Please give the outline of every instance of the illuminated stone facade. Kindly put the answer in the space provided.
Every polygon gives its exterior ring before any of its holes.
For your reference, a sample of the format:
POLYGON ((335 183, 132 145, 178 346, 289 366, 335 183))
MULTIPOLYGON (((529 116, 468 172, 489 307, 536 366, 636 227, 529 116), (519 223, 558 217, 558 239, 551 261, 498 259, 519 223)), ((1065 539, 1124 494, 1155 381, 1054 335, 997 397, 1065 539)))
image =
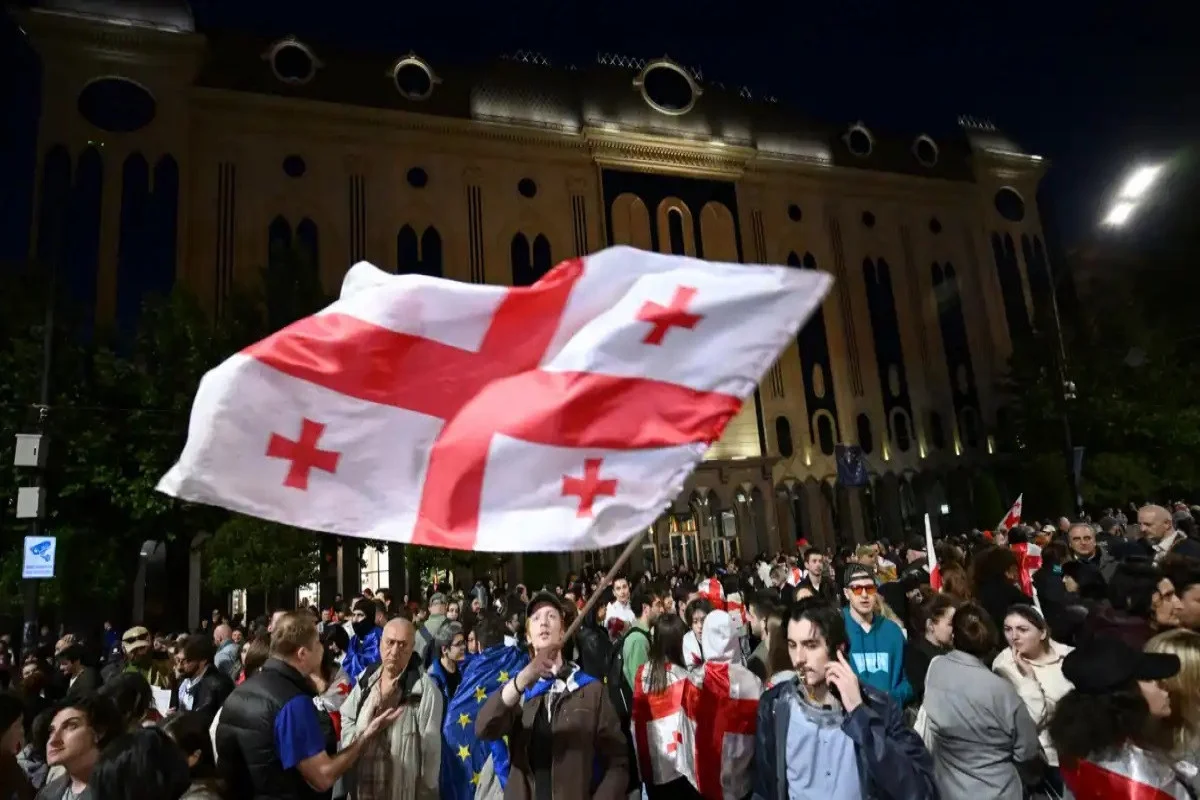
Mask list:
POLYGON ((995 388, 1011 349, 1010 332, 1031 325, 1037 283, 1048 274, 1034 198, 1044 165, 985 124, 968 120, 948 139, 873 134, 866 125, 817 125, 744 88, 708 84, 679 64, 602 55, 589 65, 551 65, 533 52, 469 72, 400 52, 390 57, 337 50, 295 40, 275 41, 195 33, 188 13, 159 2, 56 0, 20 17, 45 62, 34 249, 45 258, 57 239, 69 249, 72 289, 101 322, 132 329, 143 293, 183 283, 218 315, 233 284, 257 279, 274 243, 307 249, 331 294, 350 263, 364 258, 386 268, 496 284, 530 283, 557 261, 616 243, 732 261, 780 263, 829 271, 837 282, 822 310, 775 365, 643 549, 643 558, 689 559, 792 548, 799 534, 825 547, 918 529, 924 512, 959 527, 989 523, 970 515, 970 475, 988 460, 999 401, 995 388), (862 446, 872 481, 868 489, 837 487, 834 448, 840 442, 862 446), (136 120, 106 121, 114 95, 136 120))

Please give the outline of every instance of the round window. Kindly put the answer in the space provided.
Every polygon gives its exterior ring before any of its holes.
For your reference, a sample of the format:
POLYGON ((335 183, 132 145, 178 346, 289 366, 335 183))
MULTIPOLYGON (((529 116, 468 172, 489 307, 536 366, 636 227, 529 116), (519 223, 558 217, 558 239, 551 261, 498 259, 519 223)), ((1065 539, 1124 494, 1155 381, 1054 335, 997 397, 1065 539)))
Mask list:
POLYGON ((405 98, 412 101, 423 101, 431 96, 434 85, 439 82, 430 66, 423 60, 415 56, 411 55, 398 60, 394 66, 392 72, 393 82, 398 92, 405 98))
POLYGON ((316 58, 307 46, 295 39, 286 39, 275 44, 269 54, 269 61, 275 77, 282 82, 292 85, 302 85, 308 83, 315 75, 318 65, 316 58))
POLYGON ((938 219, 935 217, 930 219, 929 224, 929 229, 931 233, 935 234, 939 234, 942 230, 942 225, 938 219))
POLYGON ((869 211, 863 211, 861 218, 863 225, 869 228, 873 228, 876 221, 875 215, 869 211))
POLYGON ((77 104, 81 116, 98 129, 114 133, 127 133, 139 130, 150 124, 155 118, 157 106, 155 98, 145 87, 133 81, 119 77, 103 77, 92 81, 85 86, 78 97, 77 104))
POLYGON ((915 140, 913 146, 913 153, 918 162, 926 167, 934 167, 938 161, 939 151, 933 140, 929 136, 921 135, 915 140))
POLYGON ((517 188, 520 195, 526 198, 532 198, 537 194, 538 188, 536 182, 529 178, 523 178, 518 183, 517 188))
POLYGON ((796 204, 790 204, 788 207, 788 218, 796 223, 802 219, 802 209, 796 204))
POLYGON ((844 138, 847 147, 851 153, 859 157, 866 157, 872 152, 873 146, 873 137, 865 126, 859 125, 855 125, 850 128, 844 138))
POLYGON ((282 163, 282 167, 285 174, 292 178, 298 178, 303 176, 306 171, 306 162, 301 156, 293 154, 285 157, 282 163))
POLYGON ((994 198, 994 204, 997 211, 1004 219, 1013 222, 1021 222, 1025 215, 1025 202, 1019 193, 1010 187, 1002 187, 996 194, 994 198))
POLYGON ((425 187, 428 181, 428 176, 426 171, 420 167, 413 167, 407 172, 406 179, 408 183, 411 187, 419 189, 425 187))
POLYGON ((650 106, 661 113, 671 115, 682 115, 688 113, 694 106, 701 91, 689 73, 677 64, 669 60, 661 59, 647 65, 640 75, 634 80, 634 85, 640 88, 644 99, 650 106))

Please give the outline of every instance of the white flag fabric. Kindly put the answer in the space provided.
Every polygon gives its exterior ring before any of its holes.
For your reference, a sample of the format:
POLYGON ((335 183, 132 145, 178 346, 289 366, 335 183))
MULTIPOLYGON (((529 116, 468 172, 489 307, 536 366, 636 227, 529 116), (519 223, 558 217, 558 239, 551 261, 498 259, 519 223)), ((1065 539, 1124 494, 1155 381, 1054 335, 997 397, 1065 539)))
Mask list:
POLYGON ((349 270, 338 301, 232 356, 203 377, 195 399, 185 449, 158 487, 167 494, 313 530, 407 543, 482 551, 568 551, 616 546, 653 523, 682 488, 689 474, 829 290, 832 278, 821 272, 782 267, 713 263, 619 247, 560 264, 531 287, 511 288, 386 273, 363 261, 349 270))

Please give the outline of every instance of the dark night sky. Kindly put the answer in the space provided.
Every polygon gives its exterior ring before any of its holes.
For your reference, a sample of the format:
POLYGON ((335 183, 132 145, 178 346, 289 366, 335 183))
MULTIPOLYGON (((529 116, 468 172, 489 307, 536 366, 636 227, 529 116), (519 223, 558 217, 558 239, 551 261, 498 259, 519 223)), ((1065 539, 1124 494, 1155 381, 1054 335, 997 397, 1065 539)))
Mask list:
POLYGON ((586 63, 600 50, 650 58, 665 53, 686 64, 702 66, 706 77, 768 91, 810 116, 907 133, 946 134, 960 113, 989 118, 1026 148, 1053 162, 1042 196, 1044 212, 1056 218, 1066 245, 1091 236, 1109 190, 1131 163, 1182 149, 1200 128, 1200 71, 1194 36, 1178 2, 1014 2, 998 4, 967 0, 914 3, 861 0, 751 4, 633 0, 506 2, 364 2, 360 0, 191 0, 199 26, 246 28, 264 33, 296 33, 318 44, 322 39, 392 51, 413 49, 430 60, 485 60, 518 48, 540 50, 558 63, 586 63))

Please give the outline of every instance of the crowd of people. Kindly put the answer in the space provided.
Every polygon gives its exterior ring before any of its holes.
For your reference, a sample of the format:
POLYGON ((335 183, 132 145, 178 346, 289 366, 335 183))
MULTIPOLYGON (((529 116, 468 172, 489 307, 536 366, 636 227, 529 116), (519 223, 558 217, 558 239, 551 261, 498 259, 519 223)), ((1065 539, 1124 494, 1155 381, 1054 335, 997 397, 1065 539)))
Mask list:
POLYGON ((0 640, 0 681, 12 684, 0 696, 0 800, 225 800, 314 797, 383 800, 430 798, 587 798, 848 799, 1195 798, 1200 784, 1200 509, 1146 505, 1129 521, 1121 514, 947 537, 930 554, 923 534, 902 542, 879 541, 832 553, 800 543, 797 553, 618 577, 606 585, 602 568, 533 590, 482 580, 468 586, 430 586, 413 598, 366 590, 351 602, 281 611, 247 623, 215 611, 196 633, 166 638, 135 624, 118 637, 111 625, 99 636, 65 635, 16 661, 7 639, 0 640))

